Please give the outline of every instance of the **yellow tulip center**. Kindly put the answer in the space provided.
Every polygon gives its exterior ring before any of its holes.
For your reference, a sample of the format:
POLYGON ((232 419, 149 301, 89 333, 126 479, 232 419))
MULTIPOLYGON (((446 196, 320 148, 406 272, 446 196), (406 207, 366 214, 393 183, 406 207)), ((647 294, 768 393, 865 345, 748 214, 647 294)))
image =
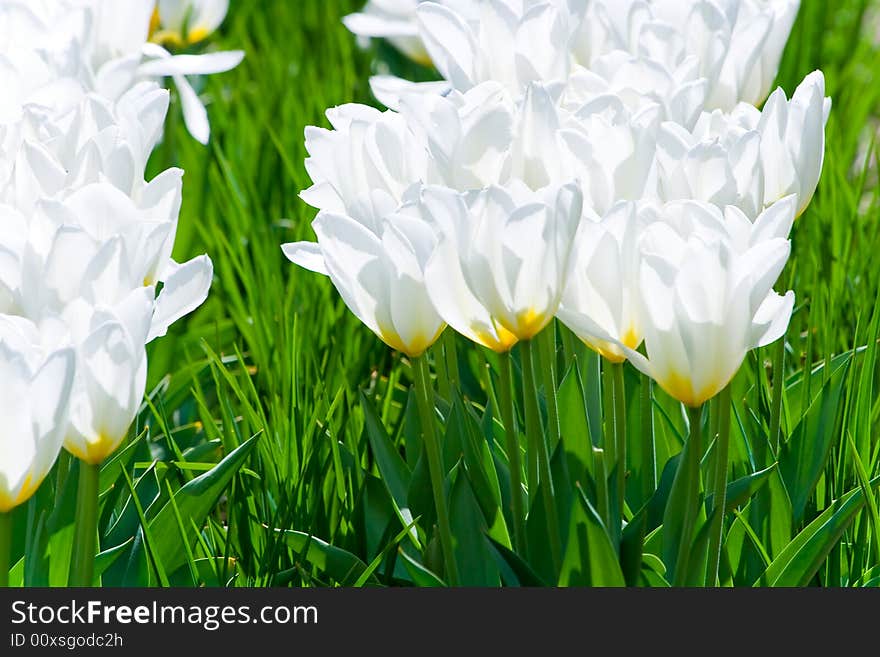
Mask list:
POLYGON ((635 350, 641 342, 641 338, 636 331, 634 326, 630 325, 630 326, 622 337, 621 341, 627 348, 635 350))
POLYGON ((9 495, 0 490, 0 512, 5 513, 10 512, 11 510, 27 501, 36 491, 43 480, 35 481, 29 472, 21 488, 15 497, 9 495))
POLYGON ((378 337, 390 347, 395 350, 403 353, 412 358, 419 357, 431 346, 435 343, 445 329, 446 325, 442 325, 433 336, 428 336, 421 334, 417 334, 406 344, 397 331, 392 328, 385 326, 380 326, 378 337))
POLYGON ((189 44, 194 44, 205 39, 209 35, 209 31, 204 27, 200 26, 190 30, 187 35, 189 44))
POLYGON ((510 351, 519 340, 514 334, 493 320, 493 326, 495 330, 495 335, 479 328, 473 328, 477 342, 497 353, 505 353, 510 351))
POLYGON ((65 447, 72 455, 90 465, 99 465, 115 450, 116 446, 115 442, 104 436, 100 435, 97 441, 86 443, 85 450, 80 449, 80 445, 72 445, 71 441, 65 442, 65 447))

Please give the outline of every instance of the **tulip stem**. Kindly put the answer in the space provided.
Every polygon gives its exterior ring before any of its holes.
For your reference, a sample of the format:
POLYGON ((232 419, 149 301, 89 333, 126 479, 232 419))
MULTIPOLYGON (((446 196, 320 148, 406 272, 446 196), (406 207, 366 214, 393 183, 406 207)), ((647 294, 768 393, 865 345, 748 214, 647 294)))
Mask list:
POLYGON ((653 427, 652 379, 643 373, 641 377, 640 396, 643 472, 642 481, 643 487, 642 491, 644 499, 648 499, 657 488, 656 450, 653 427))
POLYGON ((436 435, 433 396, 426 360, 424 356, 413 359, 413 367, 416 390, 422 427, 424 449, 427 458, 440 535, 441 546, 443 554, 447 581, 451 586, 458 586, 459 577, 453 547, 452 534, 445 494, 445 474, 443 469, 440 448, 436 435))
POLYGON ((450 330, 445 330, 441 339, 446 360, 446 371, 451 389, 452 388, 458 387, 460 383, 460 375, 458 365, 458 361, 456 343, 456 335, 454 331, 450 330))
POLYGON ((717 399, 718 413, 718 430, 715 451, 715 465, 712 526, 710 532, 710 538, 707 586, 717 586, 718 582, 723 525, 726 503, 726 496, 728 468, 731 392, 729 384, 720 394, 717 399))
POLYGON ((625 503, 627 445, 625 384, 623 363, 616 363, 611 365, 613 385, 614 409, 614 426, 616 461, 616 488, 617 522, 612 529, 612 536, 619 537, 622 527, 625 503))
POLYGON ((770 428, 769 439, 774 451, 774 454, 778 454, 781 424, 782 400, 784 385, 785 341, 784 336, 777 341, 773 348, 772 369, 773 382, 772 389, 773 393, 771 411, 770 428))
POLYGON ((93 585, 95 559, 97 548, 97 530, 99 481, 100 465, 80 461, 73 552, 70 567, 69 585, 75 587, 89 587, 93 585))
POLYGON ((540 360, 542 365, 543 383, 545 390, 545 396, 548 413, 548 418, 550 434, 549 436, 551 448, 555 449, 559 442, 561 435, 561 431, 559 419, 556 380, 556 350, 555 327, 553 323, 537 337, 540 360))
POLYGON ((613 377, 611 373, 611 364, 609 361, 602 359, 601 368, 601 390, 603 423, 602 444, 606 457, 606 462, 609 466, 616 462, 616 448, 613 431, 614 423, 614 403, 613 390, 614 388, 613 377))
POLYGON ((698 512, 698 500, 700 488, 700 468, 702 453, 702 417, 703 407, 688 407, 688 414, 690 429, 690 434, 683 454, 686 480, 686 498, 684 506, 685 517, 679 538, 679 544, 675 564, 673 585, 678 587, 685 586, 687 581, 691 547, 694 536, 694 529, 698 512))
POLYGON ((65 487, 71 471, 71 454, 65 450, 61 450, 57 462, 57 476, 55 494, 55 507, 60 506, 63 496, 65 487))
POLYGON ((442 342, 438 342, 433 349, 434 363, 436 372, 439 391, 440 396, 451 402, 451 385, 447 368, 445 350, 442 342))
POLYGON ((538 466, 539 476, 537 480, 529 482, 530 494, 535 491, 540 481, 542 493, 552 560, 555 572, 559 572, 562 561, 562 550, 555 496, 550 466, 549 453, 540 422, 536 383, 534 373, 534 352, 532 341, 523 341, 522 352, 526 424, 529 450, 533 454, 538 466))
POLYGON ((0 588, 5 588, 9 586, 9 572, 11 563, 12 539, 12 513, 11 512, 0 512, 0 588))
POLYGON ((522 469, 520 454, 520 447, 515 417, 512 393, 513 383, 510 352, 499 354, 501 378, 501 413, 505 432, 511 482, 511 503, 513 518, 514 545, 521 554, 524 550, 525 529, 523 525, 525 517, 523 502, 522 469))

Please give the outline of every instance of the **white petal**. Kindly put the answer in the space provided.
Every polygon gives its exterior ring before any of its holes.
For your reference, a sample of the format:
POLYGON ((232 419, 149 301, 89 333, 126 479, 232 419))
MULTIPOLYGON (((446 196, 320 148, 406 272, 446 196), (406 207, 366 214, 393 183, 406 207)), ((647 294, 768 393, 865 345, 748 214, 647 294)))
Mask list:
POLYGON ((310 271, 324 275, 329 275, 319 243, 303 241, 301 242, 282 244, 282 249, 285 256, 292 262, 310 271))
POLYGON ((181 100, 185 124, 190 134, 201 144, 206 145, 210 138, 210 126, 206 109, 199 98, 195 91, 185 77, 177 75, 173 78, 181 100))
POLYGON ((151 60, 144 63, 137 69, 140 75, 155 77, 162 77, 182 75, 206 75, 228 71, 239 65, 244 57, 244 51, 227 51, 197 55, 175 55, 151 60))
POLYGON ((203 255, 183 263, 170 275, 166 278, 164 285, 156 301, 156 307, 149 333, 146 342, 165 335, 170 325, 202 304, 208 296, 213 276, 213 265, 209 256, 203 255))
POLYGON ((753 330, 757 330, 758 334, 753 334, 756 347, 764 347, 781 338, 785 333, 788 327, 792 313, 795 299, 794 291, 790 291, 784 296, 779 295, 772 291, 760 307, 753 321, 753 330))

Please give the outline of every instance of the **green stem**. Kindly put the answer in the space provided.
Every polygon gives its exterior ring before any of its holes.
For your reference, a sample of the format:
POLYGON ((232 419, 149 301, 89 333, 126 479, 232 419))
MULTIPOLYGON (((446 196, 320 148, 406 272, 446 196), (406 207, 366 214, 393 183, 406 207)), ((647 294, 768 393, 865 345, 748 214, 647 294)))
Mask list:
POLYGON ((718 585, 721 545, 726 496, 728 468, 731 392, 729 384, 720 394, 717 399, 717 408, 718 430, 715 451, 715 464, 712 526, 710 532, 709 558, 706 585, 711 586, 718 585))
POLYGON ((560 532, 548 450, 541 426, 539 414, 536 382, 534 374, 534 351, 530 340, 522 343, 522 352, 526 422, 529 451, 535 454, 540 477, 534 482, 529 482, 530 490, 540 482, 542 491, 549 540, 554 567, 554 571, 558 573, 562 562, 562 553, 560 532))
POLYGON ((451 586, 457 586, 459 579, 457 566, 453 549, 452 534, 445 494, 445 475, 442 465, 440 447, 435 433, 433 403, 433 393, 430 386, 427 362, 423 356, 413 360, 414 377, 423 434, 423 439, 428 465, 439 528, 447 580, 451 586))
POLYGON ((617 460, 616 464, 617 496, 617 520, 615 525, 612 529, 615 536, 619 536, 621 531, 625 504, 627 448, 626 407, 624 369, 624 363, 611 364, 613 384, 615 449, 617 460))
POLYGON ((610 466, 616 462, 616 446, 614 440, 614 402, 613 391, 614 387, 613 378, 611 371, 611 363, 603 358, 601 361, 601 389, 602 405, 603 427, 603 442, 602 447, 605 453, 606 463, 610 466))
POLYGON ((443 349, 446 359, 446 372, 451 389, 459 388, 460 380, 456 342, 456 333, 451 330, 446 330, 443 334, 442 339, 443 349))
POLYGON ((598 509, 597 509, 605 525, 610 528, 612 526, 611 511, 611 505, 609 500, 608 481, 608 469, 606 455, 603 449, 593 447, 593 462, 596 474, 596 486, 598 509))
POLYGON ((700 466, 702 454, 702 406, 695 408, 688 408, 690 434, 683 457, 685 461, 687 490, 684 508, 685 517, 681 532, 675 565, 673 586, 685 586, 687 581, 691 547, 696 519, 698 512, 698 501, 700 489, 700 466))
POLYGON ((440 396, 451 402, 451 386, 447 369, 445 349, 441 341, 436 343, 432 350, 440 396))
POLYGON ((55 495, 55 504, 56 508, 60 505, 63 497, 65 487, 71 470, 72 460, 70 453, 62 449, 57 461, 57 477, 55 495))
POLYGON ((9 572, 11 564, 12 538, 12 511, 9 512, 0 512, 0 588, 5 588, 9 586, 9 572))
POLYGON ((499 359, 501 374, 501 413, 505 431, 511 480, 511 495, 513 520, 514 545, 521 554, 524 550, 524 540, 525 536, 524 523, 525 516, 523 504, 522 469, 518 434, 516 425, 512 393, 513 383, 510 352, 499 354, 499 359))
POLYGON ((642 373, 640 389, 640 402, 642 445, 643 473, 642 479, 643 487, 643 499, 648 499, 657 488, 656 451, 653 428, 653 415, 652 382, 651 378, 642 373))
POLYGON ((69 585, 76 587, 89 587, 93 586, 94 565, 97 548, 97 534, 99 479, 100 465, 90 464, 80 460, 73 552, 70 567, 69 585))
POLYGON ((557 396, 555 324, 552 324, 537 337, 546 403, 547 404, 551 449, 555 449, 559 442, 561 435, 557 396))
POLYGON ((574 362, 576 355, 574 338, 572 333, 568 328, 561 324, 560 325, 560 331, 562 339, 564 362, 569 363, 569 364, 574 362))
POLYGON ((772 389, 773 393, 771 411, 769 440, 774 449, 774 453, 778 454, 780 435, 781 422, 782 400, 784 385, 785 341, 784 335, 773 347, 772 371, 773 381, 772 389))

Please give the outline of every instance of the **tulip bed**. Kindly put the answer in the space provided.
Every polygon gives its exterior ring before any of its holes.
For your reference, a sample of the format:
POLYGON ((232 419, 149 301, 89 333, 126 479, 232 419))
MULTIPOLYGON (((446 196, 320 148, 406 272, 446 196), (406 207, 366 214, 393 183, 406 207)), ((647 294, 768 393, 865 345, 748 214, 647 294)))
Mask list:
MULTIPOLYGON (((517 316, 481 345, 452 329, 423 337, 426 349, 361 323, 328 279, 291 264, 280 247, 322 238, 322 225, 299 195, 317 180, 306 169, 305 127, 329 127, 326 108, 356 102, 380 107, 369 89, 370 75, 389 72, 410 80, 435 81, 438 75, 379 40, 362 49, 341 20, 363 6, 360 0, 245 1, 234 2, 210 48, 247 53, 237 69, 196 81, 210 116, 211 138, 206 147, 191 137, 176 94, 145 179, 177 166, 186 172, 173 256, 179 263, 206 252, 213 262, 213 285, 205 303, 147 346, 149 369, 143 403, 123 443, 97 468, 97 540, 93 584, 107 586, 558 586, 880 586, 880 459, 877 344, 880 339, 880 184, 874 139, 880 117, 880 4, 869 0, 803 0, 775 83, 791 96, 807 74, 821 68, 833 107, 825 132, 825 160, 816 194, 790 230, 791 253, 773 289, 796 293, 791 319, 782 338, 748 351, 731 382, 707 393, 653 380, 621 357, 631 345, 584 340, 575 320, 561 313, 532 336, 528 317, 517 316), (509 345, 504 334, 522 328, 509 345)), ((71 584, 70 558, 84 559, 76 492, 83 484, 76 456, 64 451, 36 493, 13 511, 9 583, 30 586, 71 584)), ((404 310, 424 317, 418 297, 398 292, 404 310)), ((559 212, 573 201, 562 184, 551 205, 559 212)), ((528 235, 522 258, 541 248, 540 236, 528 235)), ((772 266, 769 251, 752 266, 772 266)), ((441 189, 431 202, 452 204, 441 189)))

